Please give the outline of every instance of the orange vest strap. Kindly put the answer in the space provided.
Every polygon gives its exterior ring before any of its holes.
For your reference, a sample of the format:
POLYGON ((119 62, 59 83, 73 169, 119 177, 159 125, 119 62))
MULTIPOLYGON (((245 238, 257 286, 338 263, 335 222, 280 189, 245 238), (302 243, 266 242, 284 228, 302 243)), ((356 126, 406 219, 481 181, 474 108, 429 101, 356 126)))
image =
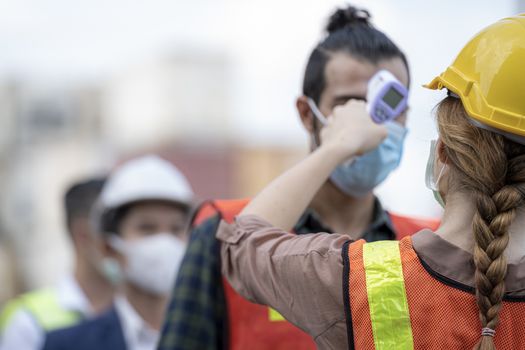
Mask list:
MULTIPOLYGON (((345 311, 347 318, 347 322, 349 345, 350 349, 376 349, 381 342, 375 344, 376 329, 374 329, 374 321, 372 318, 372 306, 369 299, 370 289, 369 280, 367 280, 367 267, 365 263, 364 246, 366 243, 363 239, 355 242, 348 244, 343 251, 344 263, 345 264, 344 277, 345 292, 344 296, 345 300, 345 311)), ((411 245, 411 237, 406 237, 401 242, 404 246, 411 245)), ((387 243, 385 242, 376 242, 376 244, 387 243)), ((404 257, 401 255, 400 264, 404 257)))
POLYGON ((344 269, 344 295, 345 313, 346 315, 349 349, 373 349, 367 340, 373 339, 372 327, 367 296, 365 270, 363 259, 363 246, 366 242, 362 239, 357 241, 345 244, 343 251, 344 269), (360 337, 354 337, 354 334, 360 334, 360 337))
POLYGON ((221 215, 222 219, 229 223, 233 222, 234 217, 249 203, 249 199, 239 199, 235 200, 213 200, 204 202, 197 211, 193 224, 198 225, 207 219, 214 215, 219 214, 221 215))

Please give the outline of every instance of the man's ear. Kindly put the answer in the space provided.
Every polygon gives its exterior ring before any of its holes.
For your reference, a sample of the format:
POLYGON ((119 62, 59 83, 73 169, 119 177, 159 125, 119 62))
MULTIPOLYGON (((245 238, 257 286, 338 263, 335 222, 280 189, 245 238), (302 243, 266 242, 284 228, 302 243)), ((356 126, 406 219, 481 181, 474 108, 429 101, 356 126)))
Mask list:
POLYGON ((114 258, 119 256, 119 254, 111 245, 106 239, 103 239, 98 242, 100 250, 104 256, 112 257, 114 258))
POLYGON ((71 221, 69 229, 71 233, 71 237, 74 245, 75 245, 76 249, 80 249, 83 247, 88 245, 89 243, 91 232, 90 233, 89 219, 81 217, 76 217, 71 221))
POLYGON ((109 243, 107 239, 103 239, 100 243, 100 249, 103 255, 103 256, 115 259, 122 266, 126 266, 127 263, 126 258, 123 254, 119 252, 109 243))
POLYGON ((315 131, 314 122, 314 118, 315 118, 307 101, 309 99, 303 95, 298 97, 296 101, 296 107, 300 118, 303 125, 307 131, 311 134, 315 131))

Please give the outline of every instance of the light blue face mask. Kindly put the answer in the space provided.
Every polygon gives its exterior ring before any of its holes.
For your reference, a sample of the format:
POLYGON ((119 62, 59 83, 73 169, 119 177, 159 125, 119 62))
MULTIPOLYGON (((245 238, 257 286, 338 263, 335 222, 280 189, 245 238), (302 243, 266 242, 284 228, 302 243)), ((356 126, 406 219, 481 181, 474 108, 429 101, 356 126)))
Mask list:
MULTIPOLYGON (((353 197, 362 197, 369 193, 386 179, 390 173, 398 167, 402 158, 404 141, 408 130, 400 124, 393 122, 384 123, 388 131, 388 136, 376 149, 352 160, 339 165, 332 173, 330 177, 331 182, 340 190, 347 195, 353 197)), ((321 123, 325 124, 326 118, 319 110, 312 99, 307 99, 313 113, 321 123)))

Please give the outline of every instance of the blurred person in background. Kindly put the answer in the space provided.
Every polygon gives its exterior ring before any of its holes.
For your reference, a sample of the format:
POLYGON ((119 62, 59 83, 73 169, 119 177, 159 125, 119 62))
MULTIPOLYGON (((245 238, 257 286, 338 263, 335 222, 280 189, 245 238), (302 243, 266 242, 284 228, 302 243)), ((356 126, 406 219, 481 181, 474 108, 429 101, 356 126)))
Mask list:
POLYGON ((3 350, 40 349, 44 341, 45 332, 74 325, 85 319, 101 313, 111 305, 114 289, 112 282, 105 270, 100 249, 99 235, 93 232, 89 217, 93 204, 96 200, 103 186, 105 180, 101 178, 95 178, 73 184, 67 191, 64 197, 64 204, 67 228, 74 248, 74 264, 73 273, 63 277, 56 286, 32 291, 22 295, 7 303, 2 312, 0 321, 1 331, 0 345, 3 350))
POLYGON ((107 256, 115 261, 119 267, 122 281, 122 292, 117 293, 113 306, 109 311, 100 316, 73 327, 48 333, 44 347, 45 350, 72 349, 122 350, 127 349, 153 350, 156 346, 175 278, 186 248, 188 223, 194 195, 186 178, 175 166, 156 156, 146 156, 129 161, 117 168, 110 176, 94 209, 93 218, 105 242, 107 256))
MULTIPOLYGON (((189 247, 174 292, 159 348, 163 350, 180 349, 316 349, 315 344, 311 337, 284 320, 280 314, 267 307, 250 303, 236 293, 227 282, 223 282, 219 254, 220 246, 215 237, 220 218, 230 223, 248 202, 247 200, 232 201, 214 201, 204 206, 197 213, 189 247)), ((320 145, 321 119, 331 115, 336 108, 351 100, 365 101, 369 79, 379 70, 386 69, 408 88, 409 84, 409 67, 404 54, 387 36, 372 25, 368 11, 348 6, 333 13, 326 28, 326 35, 315 48, 308 59, 303 84, 303 95, 297 99, 296 106, 303 125, 310 137, 310 148, 313 153, 320 145)), ((293 227, 292 232, 299 234, 314 232, 346 232, 349 238, 371 241, 399 239, 425 228, 436 228, 438 220, 424 220, 397 215, 385 210, 373 191, 400 164, 406 132, 406 110, 393 122, 387 124, 388 135, 382 143, 350 164, 337 167, 321 186, 293 227)))

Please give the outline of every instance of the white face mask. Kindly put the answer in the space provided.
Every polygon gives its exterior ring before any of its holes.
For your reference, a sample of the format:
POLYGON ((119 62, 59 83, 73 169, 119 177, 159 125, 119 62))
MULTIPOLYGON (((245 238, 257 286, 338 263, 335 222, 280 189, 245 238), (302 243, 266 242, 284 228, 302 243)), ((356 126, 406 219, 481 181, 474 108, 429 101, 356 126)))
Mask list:
POLYGON ((126 279, 135 286, 156 295, 166 295, 170 293, 178 273, 186 248, 186 244, 171 233, 159 233, 147 237, 132 241, 126 241, 116 235, 112 235, 109 241, 112 247, 125 256, 127 260, 127 265, 124 272, 126 279))

